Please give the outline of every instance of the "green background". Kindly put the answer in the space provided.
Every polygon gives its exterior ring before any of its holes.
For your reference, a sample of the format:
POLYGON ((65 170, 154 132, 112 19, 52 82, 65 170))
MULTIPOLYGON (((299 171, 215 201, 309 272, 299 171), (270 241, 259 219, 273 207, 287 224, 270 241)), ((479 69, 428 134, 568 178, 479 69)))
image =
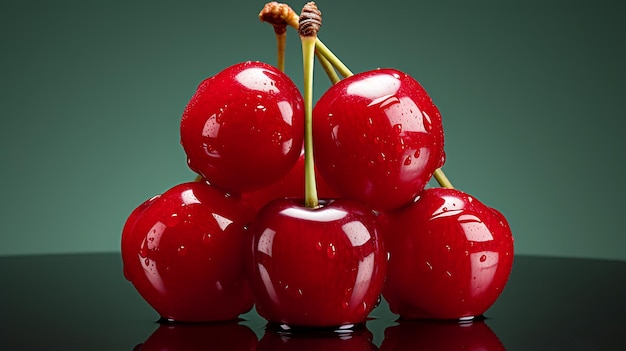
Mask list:
MULTIPOLYGON (((321 1, 317 2, 325 17, 320 37, 354 72, 390 66, 407 72, 423 84, 441 110, 446 134, 447 163, 444 169, 454 185, 502 211, 510 221, 516 240, 516 252, 523 254, 626 259, 624 140, 625 54, 624 1, 571 2, 519 1, 321 1)), ((178 125, 182 111, 200 81, 232 64, 250 59, 275 63, 275 43, 271 26, 257 20, 262 1, 0 1, 0 163, 1 167, 0 255, 119 251, 121 229, 128 213, 144 200, 192 177, 179 142, 178 125)), ((295 31, 289 31, 287 73, 302 87, 300 45, 295 31)), ((315 99, 330 85, 317 65, 315 99)), ((305 2, 289 2, 298 13, 305 2)))

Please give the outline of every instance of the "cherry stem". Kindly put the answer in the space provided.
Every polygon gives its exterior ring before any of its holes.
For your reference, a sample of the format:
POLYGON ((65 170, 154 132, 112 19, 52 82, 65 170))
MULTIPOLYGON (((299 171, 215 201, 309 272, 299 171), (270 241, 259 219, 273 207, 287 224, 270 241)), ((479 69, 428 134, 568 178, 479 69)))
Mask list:
POLYGON ((286 41, 286 32, 284 29, 281 33, 276 26, 275 28, 276 37, 277 43, 277 67, 281 72, 285 72, 285 61, 286 41))
POLYGON ((315 54, 315 55, 325 71, 332 84, 335 84, 340 81, 340 79, 334 67, 326 57, 321 54, 316 49, 315 54))
POLYGON ((453 185, 451 183, 441 168, 439 168, 434 171, 433 175, 436 180, 440 186, 445 188, 454 189, 453 185))
POLYGON ((312 118, 313 96, 313 79, 317 33, 321 24, 321 15, 314 2, 309 2, 303 8, 302 13, 299 18, 299 24, 298 31, 300 35, 302 46, 304 81, 304 91, 305 127, 304 143, 305 197, 305 206, 309 208, 318 208, 319 202, 316 185, 313 148, 312 118))
POLYGON ((316 51, 318 51, 320 55, 326 58, 326 60, 330 62, 344 78, 354 75, 348 68, 319 38, 317 38, 315 43, 316 45, 316 51))

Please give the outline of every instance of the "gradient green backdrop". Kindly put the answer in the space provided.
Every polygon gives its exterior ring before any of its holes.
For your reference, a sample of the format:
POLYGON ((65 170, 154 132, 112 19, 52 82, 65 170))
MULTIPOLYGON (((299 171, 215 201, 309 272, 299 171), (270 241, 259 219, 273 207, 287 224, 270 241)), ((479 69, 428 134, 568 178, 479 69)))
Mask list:
MULTIPOLYGON (((468 192, 505 213, 514 231, 517 253, 525 254, 626 259, 626 244, 624 167, 625 29, 626 2, 620 1, 571 2, 521 1, 321 1, 316 2, 325 15, 320 38, 355 72, 381 67, 394 67, 413 75, 429 92, 443 114, 448 158, 444 169, 456 187, 468 192)), ((275 45, 272 28, 256 19, 263 1, 0 1, 0 164, 1 170, 0 255, 82 252, 118 251, 122 226, 129 212, 144 200, 192 177, 179 143, 178 124, 184 107, 201 80, 236 62, 252 59, 275 63, 275 45)), ((296 33, 289 31, 287 73, 302 87, 300 45, 296 33)), ((330 85, 317 65, 315 99, 330 85)), ((305 2, 289 2, 298 11, 305 2)))

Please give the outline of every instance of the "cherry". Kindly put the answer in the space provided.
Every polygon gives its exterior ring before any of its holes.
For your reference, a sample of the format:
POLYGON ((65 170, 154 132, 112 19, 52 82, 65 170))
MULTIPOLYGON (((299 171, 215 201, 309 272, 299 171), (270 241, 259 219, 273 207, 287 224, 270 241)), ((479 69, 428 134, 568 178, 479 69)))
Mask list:
POLYGON ((279 199, 271 202, 263 208, 251 226, 252 242, 252 258, 249 275, 257 312, 268 321, 291 326, 326 327, 362 323, 372 309, 376 306, 385 276, 387 261, 376 216, 366 205, 347 199, 338 199, 325 204, 321 207, 313 209, 303 206, 302 200, 288 199, 279 199))
POLYGON ((348 199, 339 199, 320 203, 318 199, 312 149, 312 94, 314 50, 318 30, 321 23, 321 14, 313 2, 309 2, 304 7, 299 20, 299 30, 303 50, 305 115, 304 154, 304 172, 305 178, 304 199, 275 199, 263 207, 250 227, 251 239, 251 261, 248 266, 250 282, 257 312, 270 322, 300 327, 330 327, 363 323, 369 313, 376 305, 384 282, 387 260, 376 215, 367 205, 348 199))
POLYGON ((201 181, 180 184, 145 202, 132 212, 125 224, 122 232, 121 249, 125 275, 139 293, 159 314, 163 319, 195 322, 230 320, 252 309, 252 295, 244 274, 244 243, 247 237, 243 226, 255 216, 253 210, 242 203, 240 199, 226 194, 201 181))
POLYGON ((257 351, 353 351, 376 351, 377 347, 373 343, 373 334, 368 330, 364 328, 357 330, 339 330, 321 331, 315 330, 295 331, 295 332, 275 330, 271 328, 267 328, 258 345, 257 351))
POLYGON ((238 193, 254 190, 275 182, 287 174, 299 157, 303 141, 303 99, 298 89, 286 74, 265 63, 249 61, 233 65, 202 82, 188 104, 183 114, 180 127, 181 143, 187 155, 189 167, 214 185, 231 192, 238 193))
POLYGON ((459 190, 448 188, 428 188, 423 191, 414 203, 395 212, 381 215, 388 226, 385 241, 390 254, 387 278, 383 293, 392 311, 404 319, 423 318, 446 319, 459 319, 482 315, 496 300, 507 283, 513 262, 513 238, 508 222, 500 212, 483 204, 475 198, 459 190))
POLYGON ((363 201, 380 210, 391 210, 410 203, 423 189, 436 169, 444 163, 444 141, 441 114, 421 85, 409 75, 394 69, 379 69, 356 74, 343 79, 331 87, 320 97, 313 111, 313 135, 317 169, 326 182, 341 195, 363 201))
POLYGON ((381 351, 405 351, 422 350, 455 351, 459 350, 474 351, 505 351, 504 346, 497 336, 485 322, 480 320, 461 323, 430 321, 400 321, 398 325, 391 326, 385 329, 383 341, 380 348, 381 351))
MULTIPOLYGON (((256 209, 259 210, 272 200, 279 198, 303 198, 305 185, 304 160, 304 154, 301 155, 296 164, 288 174, 279 181, 261 189, 251 192, 243 193, 241 196, 243 200, 256 209)), ((318 196, 322 198, 337 198, 338 196, 336 192, 332 190, 326 182, 318 176, 317 181, 318 196)))
POLYGON ((187 351, 201 350, 256 351, 258 342, 256 335, 249 327, 233 322, 225 322, 223 323, 209 323, 205 324, 193 323, 161 323, 159 326, 145 342, 135 347, 139 350, 144 351, 182 350, 187 351))

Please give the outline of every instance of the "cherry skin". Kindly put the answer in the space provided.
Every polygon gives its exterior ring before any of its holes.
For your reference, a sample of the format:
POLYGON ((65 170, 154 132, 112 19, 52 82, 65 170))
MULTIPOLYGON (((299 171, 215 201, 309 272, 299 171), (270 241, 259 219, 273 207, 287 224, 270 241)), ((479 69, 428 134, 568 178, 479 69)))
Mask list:
POLYGON ((208 350, 231 351, 256 351, 258 342, 256 335, 249 327, 233 322, 225 322, 223 323, 162 323, 145 342, 135 347, 139 351, 161 351, 166 350, 203 351, 208 350))
POLYGON ((314 150, 318 171, 331 187, 344 196, 365 202, 379 210, 391 210, 410 203, 423 189, 436 169, 444 164, 444 140, 441 114, 421 85, 409 75, 393 69, 378 69, 356 74, 346 78, 331 87, 320 97, 313 110, 313 130, 314 150))
POLYGON ((402 319, 426 318, 435 319, 456 319, 482 315, 497 299, 507 283, 513 262, 513 237, 507 220, 500 212, 485 205, 473 197, 459 190, 443 188, 429 188, 424 190, 416 202, 395 212, 382 215, 388 226, 385 241, 390 254, 387 278, 383 292, 392 312, 400 315, 402 319))
POLYGON ((379 351, 402 351, 425 350, 450 351, 464 350, 469 351, 505 351, 505 347, 497 336, 483 320, 478 320, 460 323, 435 321, 400 321, 398 325, 391 326, 384 330, 384 338, 379 351))
POLYGON ((244 246, 247 236, 243 227, 254 217, 254 211, 237 198, 226 194, 203 182, 191 182, 178 185, 142 204, 132 212, 124 226, 122 234, 121 249, 125 276, 134 286, 139 293, 157 312, 164 319, 178 321, 201 322, 231 320, 252 309, 252 296, 244 271, 244 246))
MULTIPOLYGON (((288 174, 277 182, 258 190, 241 194, 242 199, 258 211, 264 206, 271 201, 278 198, 303 198, 305 186, 304 163, 304 153, 302 153, 296 164, 288 174)), ((330 188, 330 187, 321 177, 317 176, 316 179, 317 193, 320 198, 337 198, 338 194, 330 188)))
POLYGON ((362 203, 346 199, 333 200, 315 209, 304 207, 302 199, 276 199, 263 208, 250 227, 252 252, 249 275, 257 312, 264 318, 273 323, 284 324, 294 327, 331 327, 362 323, 378 301, 384 280, 387 262, 387 254, 384 248, 375 213, 362 203))
POLYGON ((274 67, 260 62, 243 62, 229 67, 202 82, 188 104, 183 114, 180 127, 181 143, 187 156, 189 167, 214 185, 230 192, 237 193, 254 190, 275 182, 286 175, 296 162, 300 154, 303 142, 304 124, 304 110, 303 99, 298 89, 288 76, 274 67))

